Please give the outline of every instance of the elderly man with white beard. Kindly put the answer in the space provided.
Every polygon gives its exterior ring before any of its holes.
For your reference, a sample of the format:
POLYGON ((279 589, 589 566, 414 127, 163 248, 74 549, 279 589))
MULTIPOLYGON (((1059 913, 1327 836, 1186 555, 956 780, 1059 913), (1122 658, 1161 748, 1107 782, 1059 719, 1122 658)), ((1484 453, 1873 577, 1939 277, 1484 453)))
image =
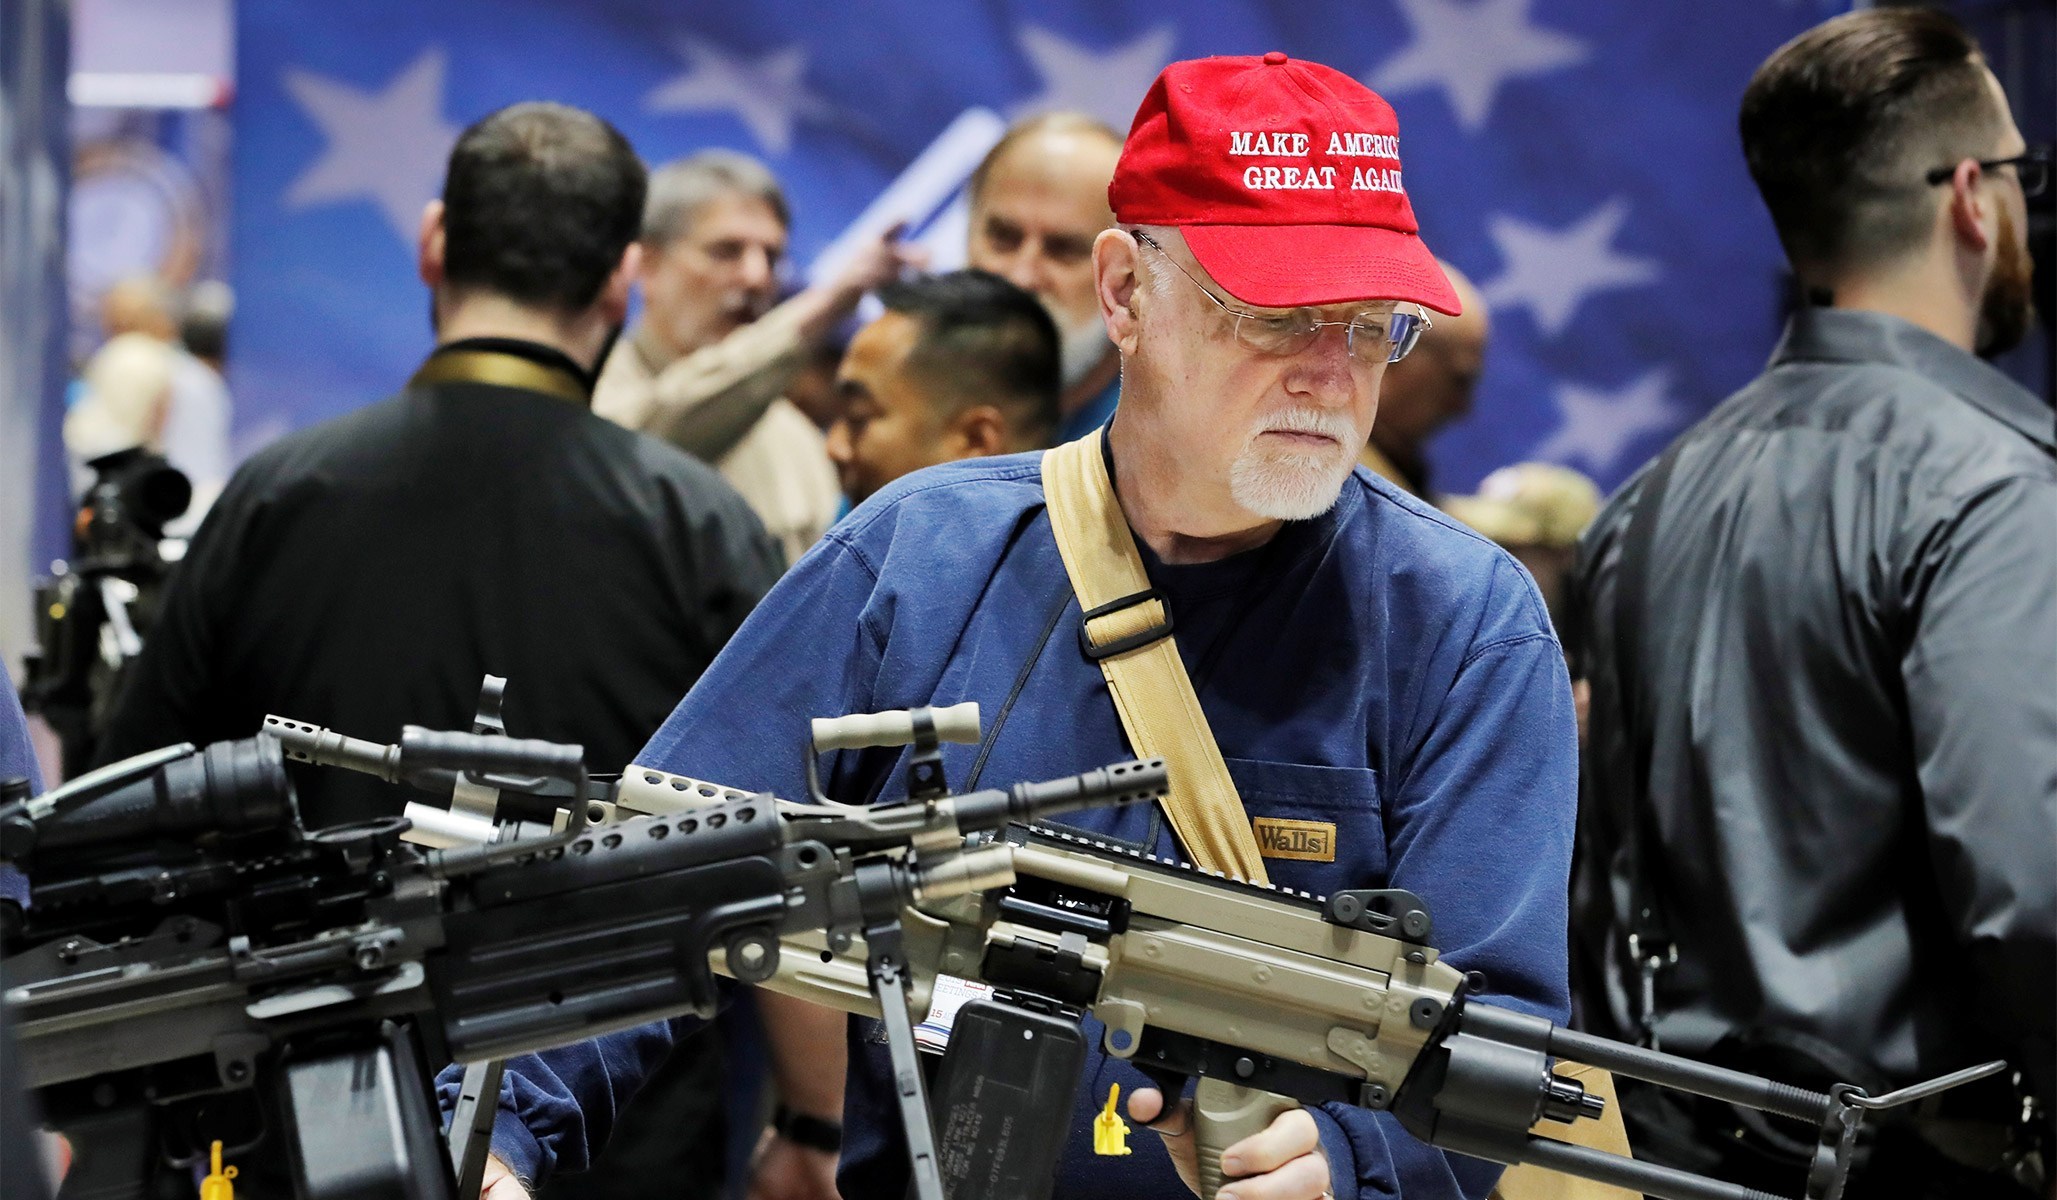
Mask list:
MULTIPOLYGON (((1125 144, 1109 195, 1118 222, 1091 244, 1096 304, 1123 371, 1122 401, 1110 426, 1048 452, 950 463, 909 474, 867 499, 773 590, 637 761, 777 795, 805 795, 806 766, 795 753, 810 717, 976 700, 986 717, 981 745, 945 747, 944 768, 958 789, 1052 777, 1131 757, 1135 748, 1106 663, 1171 645, 1219 758, 1216 769, 1174 755, 1170 802, 1066 817, 1093 836, 1174 859, 1205 862, 1208 834, 1248 844, 1239 874, 1314 893, 1387 886, 1416 892, 1434 915, 1439 947, 1494 1002, 1562 1020, 1567 1007, 1566 890, 1576 793, 1574 716, 1563 657, 1533 583, 1507 553, 1354 464, 1373 421, 1382 374, 1458 298, 1422 240, 1398 174, 1396 117, 1385 102, 1342 73, 1277 54, 1174 63, 1153 86, 1125 144), (1109 618, 1079 600, 1104 589, 1073 568, 1083 510, 1150 586, 1110 605, 1147 627, 1118 647, 1109 618), (1336 187, 1269 190, 1236 134, 1307 134, 1297 177, 1334 180, 1336 187), (1206 823, 1181 804, 1220 766, 1232 786, 1206 823), (1324 836, 1265 838, 1283 827, 1324 836)), ((1500 1169, 1421 1144, 1387 1114, 1330 1103, 1288 1112, 1223 1153, 1224 1200, 1486 1195, 1500 1169)), ((1195 1176, 1188 1121, 1128 1061, 1101 1053, 1102 1027, 1086 1020, 1087 1056, 1055 1191, 1071 1200, 1160 1196, 1195 1176), (1117 1082, 1130 1095, 1130 1115, 1161 1130, 1126 1157, 1095 1157, 1090 1118, 1117 1082)), ((672 1029, 649 1027, 509 1064, 523 1101, 499 1114, 495 1151, 521 1177, 576 1166, 672 1029)), ((847 1200, 901 1200, 909 1172, 886 1051, 875 1022, 853 1021, 838 1187, 847 1200)), ((904 771, 889 753, 836 752, 819 764, 828 796, 857 803, 900 798, 904 771)), ((810 1194, 791 1177, 765 1194, 810 1194)))

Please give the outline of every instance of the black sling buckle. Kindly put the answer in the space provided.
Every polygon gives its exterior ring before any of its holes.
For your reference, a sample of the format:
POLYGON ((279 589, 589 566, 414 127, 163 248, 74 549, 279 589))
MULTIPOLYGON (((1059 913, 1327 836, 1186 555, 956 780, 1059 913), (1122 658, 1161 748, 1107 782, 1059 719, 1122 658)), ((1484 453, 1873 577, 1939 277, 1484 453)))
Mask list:
POLYGON ((1118 599, 1084 612, 1078 628, 1078 638, 1082 652, 1090 660, 1096 661, 1146 646, 1171 635, 1174 627, 1170 607, 1162 591, 1154 587, 1118 599), (1092 621, 1153 600, 1161 604, 1165 616, 1160 623, 1101 646, 1095 645, 1088 631, 1092 621))

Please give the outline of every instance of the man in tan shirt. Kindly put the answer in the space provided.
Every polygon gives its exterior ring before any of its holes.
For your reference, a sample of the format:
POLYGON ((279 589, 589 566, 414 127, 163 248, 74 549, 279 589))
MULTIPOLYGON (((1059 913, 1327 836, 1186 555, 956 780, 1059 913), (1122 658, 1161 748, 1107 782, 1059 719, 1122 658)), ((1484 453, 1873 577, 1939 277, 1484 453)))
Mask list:
POLYGON ((791 563, 834 522, 841 496, 819 427, 781 396, 811 350, 849 316, 864 293, 917 262, 917 253, 896 243, 894 230, 863 251, 836 277, 774 306, 791 215, 780 186, 761 163, 737 152, 715 150, 676 161, 652 173, 643 229, 643 318, 608 358, 596 388, 594 411, 624 425, 661 437, 716 466, 758 514, 791 563))

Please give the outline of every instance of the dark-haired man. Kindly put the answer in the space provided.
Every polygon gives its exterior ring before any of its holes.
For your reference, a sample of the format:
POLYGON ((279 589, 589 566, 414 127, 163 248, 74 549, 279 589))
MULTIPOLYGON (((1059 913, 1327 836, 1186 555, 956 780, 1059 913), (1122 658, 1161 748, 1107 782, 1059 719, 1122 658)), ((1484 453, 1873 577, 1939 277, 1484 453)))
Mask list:
MULTIPOLYGON (((431 294, 438 345, 398 396, 279 441, 238 471, 196 537, 104 745, 109 759, 169 743, 250 736, 268 712, 291 715, 375 741, 394 741, 405 724, 469 729, 484 673, 508 677, 504 717, 514 734, 583 744, 591 770, 619 770, 694 682, 784 565, 757 518, 713 470, 660 440, 619 427, 589 411, 595 368, 620 329, 638 259, 646 172, 627 141, 603 120, 568 106, 523 103, 490 115, 463 133, 452 152, 442 199, 427 206, 420 228, 419 271, 431 294)), ((698 1093, 697 1105, 661 1104, 669 1160, 643 1173, 651 1179, 692 1159, 709 1196, 718 1184, 717 1056, 698 1039, 681 1045, 663 1074, 666 1094, 698 1093)), ((360 775, 312 770, 295 781, 310 827, 398 812, 400 791, 360 775)), ((624 1137, 623 1150, 649 1155, 656 1140, 624 1137)))
MULTIPOLYGON (((1919 7, 1882 7, 1833 19, 1778 49, 1748 84, 1740 116, 1744 151, 1808 304, 1795 315, 1766 372, 1685 435, 1609 503, 1581 547, 1582 655, 1593 692, 1577 920, 1593 969, 1582 991, 1587 1021, 1790 1080, 1850 1080, 1877 1091, 1999 1057, 2010 1060, 2039 1114, 2001 1077, 1888 1117, 1850 1197, 2044 1196, 2029 1135, 2049 1132, 2057 987, 2057 448, 2049 407, 1976 358, 2018 340, 2030 317, 2024 199, 2047 183, 2047 159, 2031 156, 1975 43, 1949 16, 1919 7)), ((1719 1169, 1765 1191, 1791 1192, 1811 1147, 1806 1131, 1767 1131, 1721 1106, 1678 1108, 1623 1090, 1639 1156, 1719 1169)))
MULTIPOLYGON (((597 116, 559 105, 523 104, 496 112, 465 131, 452 150, 443 198, 428 205, 420 225, 419 270, 432 295, 437 346, 398 396, 283 439, 239 469, 192 545, 111 727, 102 757, 113 758, 170 743, 250 736, 267 712, 289 714, 368 739, 392 741, 406 724, 468 729, 484 673, 507 676, 506 722, 516 734, 583 744, 596 772, 624 766, 775 578, 781 562, 759 523, 711 470, 671 447, 590 413, 594 368, 620 329, 635 268, 646 173, 627 140, 597 116)), ((311 771, 296 782, 310 827, 396 812, 404 797, 367 776, 311 771)))
POLYGON ((878 292, 886 311, 854 337, 836 376, 844 411, 828 434, 828 449, 846 496, 855 505, 901 476, 937 463, 1038 449, 1048 443, 1056 424, 1059 387, 1058 329, 1035 296, 987 272, 969 269, 945 275, 889 284, 878 292))

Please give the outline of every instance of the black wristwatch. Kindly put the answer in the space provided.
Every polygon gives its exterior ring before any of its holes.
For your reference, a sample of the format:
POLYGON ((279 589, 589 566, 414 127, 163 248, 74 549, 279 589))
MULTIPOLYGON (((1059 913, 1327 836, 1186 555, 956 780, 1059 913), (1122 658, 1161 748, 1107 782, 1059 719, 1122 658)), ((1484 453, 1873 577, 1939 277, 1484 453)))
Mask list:
POLYGON ((773 1114, 772 1126, 777 1136, 804 1147, 832 1154, 840 1152, 844 1131, 840 1123, 797 1112, 780 1103, 773 1114))

